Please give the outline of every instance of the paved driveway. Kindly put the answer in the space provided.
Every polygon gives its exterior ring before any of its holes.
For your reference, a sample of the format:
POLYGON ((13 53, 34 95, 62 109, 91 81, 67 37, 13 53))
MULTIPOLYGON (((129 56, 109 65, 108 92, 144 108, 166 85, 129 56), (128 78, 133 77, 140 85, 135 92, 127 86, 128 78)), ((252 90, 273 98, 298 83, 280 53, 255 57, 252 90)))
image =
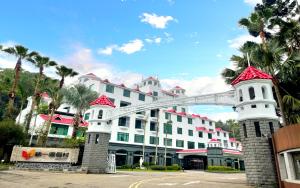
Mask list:
POLYGON ((167 173, 165 172, 119 172, 116 174, 104 174, 100 175, 94 174, 81 174, 59 173, 47 172, 27 171, 11 170, 9 171, 0 171, 0 187, 7 188, 33 188, 37 187, 58 188, 125 188, 148 188, 165 187, 176 188, 182 187, 191 188, 195 187, 208 188, 247 188, 245 176, 244 174, 219 174, 200 172, 196 171, 178 172, 167 173))

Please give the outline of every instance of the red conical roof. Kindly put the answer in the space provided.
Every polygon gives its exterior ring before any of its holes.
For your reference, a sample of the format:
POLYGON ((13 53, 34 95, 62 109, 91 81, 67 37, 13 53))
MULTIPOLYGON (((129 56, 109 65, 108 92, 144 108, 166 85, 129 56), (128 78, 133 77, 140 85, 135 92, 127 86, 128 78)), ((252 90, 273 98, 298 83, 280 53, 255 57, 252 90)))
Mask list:
POLYGON ((110 106, 115 108, 115 104, 114 106, 113 102, 111 102, 107 96, 103 95, 101 96, 94 101, 90 103, 91 107, 93 105, 105 105, 110 106))
POLYGON ((235 85, 240 82, 243 81, 255 79, 272 79, 272 76, 271 76, 266 73, 259 70, 252 66, 247 67, 234 81, 232 81, 231 85, 235 85))

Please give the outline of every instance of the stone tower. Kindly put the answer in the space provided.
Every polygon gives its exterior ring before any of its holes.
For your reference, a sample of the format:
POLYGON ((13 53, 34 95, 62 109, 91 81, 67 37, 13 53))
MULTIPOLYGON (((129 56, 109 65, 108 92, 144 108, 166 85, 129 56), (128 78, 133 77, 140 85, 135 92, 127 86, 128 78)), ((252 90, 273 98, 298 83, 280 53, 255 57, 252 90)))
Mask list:
POLYGON ((88 173, 106 173, 107 164, 108 148, 111 132, 111 128, 109 124, 104 120, 108 115, 107 109, 116 107, 106 96, 102 95, 90 104, 91 106, 91 111, 89 119, 89 123, 85 145, 83 157, 82 168, 86 169, 88 173))
POLYGON ((235 107, 238 114, 238 121, 240 125, 241 141, 242 141, 246 168, 246 173, 248 184, 253 185, 257 187, 270 188, 278 187, 277 183, 275 163, 272 147, 271 134, 279 128, 279 119, 276 114, 275 108, 277 103, 274 99, 272 89, 272 77, 269 75, 251 66, 249 66, 231 83, 235 89, 236 103, 235 107))

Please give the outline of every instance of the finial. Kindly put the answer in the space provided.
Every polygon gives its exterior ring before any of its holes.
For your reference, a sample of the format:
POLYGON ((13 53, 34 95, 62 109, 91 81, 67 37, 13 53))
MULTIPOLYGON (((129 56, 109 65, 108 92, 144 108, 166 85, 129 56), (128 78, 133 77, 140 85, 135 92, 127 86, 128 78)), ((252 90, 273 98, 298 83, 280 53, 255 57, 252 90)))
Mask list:
POLYGON ((247 57, 248 67, 252 66, 250 64, 249 55, 247 51, 247 57))

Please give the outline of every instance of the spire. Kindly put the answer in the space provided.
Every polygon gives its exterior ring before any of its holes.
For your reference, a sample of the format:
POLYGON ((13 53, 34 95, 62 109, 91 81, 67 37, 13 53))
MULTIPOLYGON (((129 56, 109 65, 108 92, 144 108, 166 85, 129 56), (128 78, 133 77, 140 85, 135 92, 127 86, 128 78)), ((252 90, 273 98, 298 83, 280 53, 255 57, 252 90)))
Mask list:
POLYGON ((267 73, 263 72, 260 70, 259 70, 252 66, 247 67, 234 81, 232 81, 231 85, 235 85, 242 81, 250 80, 255 79, 272 79, 272 76, 268 75, 267 73))
POLYGON ((114 108, 115 108, 115 104, 114 106, 113 102, 111 102, 107 96, 103 95, 101 96, 94 101, 90 103, 91 106, 95 105, 99 105, 110 106, 114 108))

